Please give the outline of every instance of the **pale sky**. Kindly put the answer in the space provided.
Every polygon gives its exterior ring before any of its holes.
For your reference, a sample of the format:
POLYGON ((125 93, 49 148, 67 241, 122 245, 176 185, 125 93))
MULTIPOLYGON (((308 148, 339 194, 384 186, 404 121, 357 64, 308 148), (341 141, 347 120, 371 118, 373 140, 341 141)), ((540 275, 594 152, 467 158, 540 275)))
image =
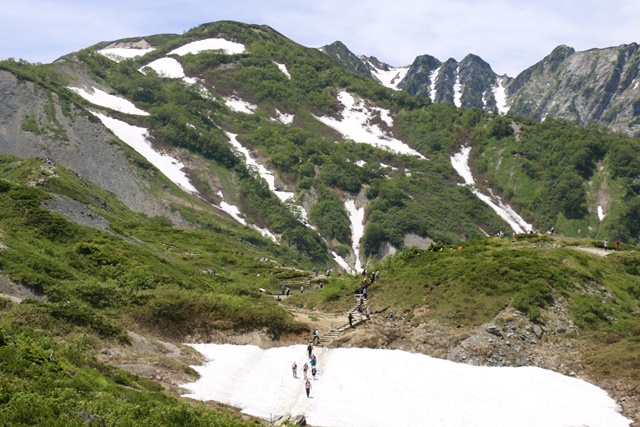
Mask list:
POLYGON ((102 41, 164 33, 182 33, 200 24, 222 20, 268 25, 287 37, 307 47, 320 47, 340 39, 355 53, 375 57, 394 66, 410 65, 417 55, 429 54, 443 61, 451 57, 459 61, 472 52, 489 63, 495 72, 513 77, 546 56, 558 45, 565 44, 579 51, 640 42, 640 3, 636 0, 471 0, 313 0, 108 0, 0 0, 0 59, 13 58, 36 62, 49 63, 62 56, 102 41))

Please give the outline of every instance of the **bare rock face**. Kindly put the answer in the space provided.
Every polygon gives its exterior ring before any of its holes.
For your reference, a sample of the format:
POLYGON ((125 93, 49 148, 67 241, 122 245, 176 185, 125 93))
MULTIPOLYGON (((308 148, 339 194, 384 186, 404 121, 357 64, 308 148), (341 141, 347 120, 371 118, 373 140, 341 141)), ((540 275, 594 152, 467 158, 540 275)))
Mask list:
POLYGON ((152 196, 144 184, 144 172, 135 165, 135 161, 122 148, 116 137, 96 119, 88 113, 70 104, 68 109, 63 112, 58 96, 30 82, 21 82, 13 74, 0 70, 0 152, 12 154, 22 158, 46 158, 51 164, 58 164, 75 171, 77 175, 113 193, 132 210, 146 213, 148 216, 165 215, 179 221, 168 207, 168 203, 152 196), (46 112, 54 110, 54 118, 46 112))
POLYGON ((640 57, 639 46, 635 43, 616 47, 578 52, 568 46, 560 46, 544 59, 521 73, 507 88, 511 113, 529 116, 537 120, 542 120, 547 117, 555 117, 584 124, 598 123, 631 135, 638 135, 640 131, 640 121, 636 119, 640 113, 640 105, 637 101, 640 91, 636 82, 639 72, 640 57))

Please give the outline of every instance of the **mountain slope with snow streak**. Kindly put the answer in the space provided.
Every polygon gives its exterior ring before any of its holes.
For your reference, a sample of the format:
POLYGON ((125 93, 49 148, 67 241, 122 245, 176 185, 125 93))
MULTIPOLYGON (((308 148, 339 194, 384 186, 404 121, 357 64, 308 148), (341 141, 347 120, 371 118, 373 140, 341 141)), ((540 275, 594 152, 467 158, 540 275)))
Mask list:
POLYGON ((352 247, 356 261, 354 268, 356 273, 360 272, 362 268, 362 264, 360 258, 360 241, 364 234, 364 230, 365 226, 364 223, 365 211, 364 207, 356 208, 355 201, 351 199, 349 199, 344 202, 345 208, 347 211, 350 222, 351 235, 352 239, 352 247))
MULTIPOLYGON (((509 206, 503 202, 499 196, 494 195, 490 189, 491 196, 485 195, 476 188, 472 187, 471 191, 481 200, 494 210, 501 218, 507 222, 515 233, 526 233, 532 229, 532 225, 528 223, 509 206)), ((469 167, 468 162, 471 146, 463 147, 460 152, 453 155, 450 159, 452 165, 459 175, 464 179, 466 184, 471 186, 475 185, 475 181, 469 167)))
POLYGON ((351 139, 356 142, 368 144, 389 151, 404 154, 416 156, 422 159, 426 159, 424 156, 401 141, 392 137, 384 132, 379 125, 372 123, 372 119, 378 114, 389 126, 389 123, 393 124, 389 111, 376 107, 367 107, 362 100, 357 100, 349 93, 343 91, 338 94, 338 100, 344 107, 341 120, 326 116, 316 118, 323 123, 339 132, 345 137, 351 139))
POLYGON ((69 87, 69 89, 79 94, 83 98, 92 103, 99 106, 108 108, 128 114, 137 115, 142 115, 146 116, 150 114, 136 107, 131 101, 114 95, 109 94, 95 87, 91 87, 91 92, 81 88, 69 87))
POLYGON ((148 139, 150 134, 146 128, 135 126, 99 113, 93 112, 94 115, 121 140, 131 147, 140 154, 172 181, 185 191, 192 194, 198 194, 197 190, 192 184, 183 170, 184 166, 180 161, 166 154, 160 153, 153 149, 148 139))
POLYGON ((622 416, 616 403, 601 389, 584 381, 535 367, 485 367, 462 364, 405 351, 355 348, 337 349, 316 348, 318 375, 311 382, 310 398, 305 395, 302 366, 306 361, 306 345, 297 345, 263 350, 255 346, 244 346, 209 344, 194 344, 194 348, 206 357, 204 366, 193 366, 202 376, 197 382, 181 385, 191 392, 183 396, 201 400, 212 400, 238 407, 245 413, 267 419, 273 419, 283 415, 304 415, 308 424, 318 427, 384 427, 394 425, 456 427, 566 427, 579 426, 602 427, 629 427, 631 421, 622 416), (294 360, 298 366, 298 379, 294 378, 291 367, 294 360))

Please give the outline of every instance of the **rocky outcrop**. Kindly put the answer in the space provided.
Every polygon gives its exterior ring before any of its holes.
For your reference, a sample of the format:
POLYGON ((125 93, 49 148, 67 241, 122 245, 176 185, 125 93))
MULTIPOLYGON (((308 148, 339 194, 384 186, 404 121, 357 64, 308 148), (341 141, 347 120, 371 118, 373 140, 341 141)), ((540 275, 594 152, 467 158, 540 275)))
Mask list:
MULTIPOLYGON (((585 125, 596 123, 633 136, 640 135, 640 56, 638 44, 633 43, 615 47, 577 52, 573 48, 563 45, 557 47, 545 58, 523 71, 516 77, 498 76, 485 61, 471 53, 459 62, 451 58, 444 63, 429 55, 421 55, 415 58, 407 74, 397 86, 413 95, 429 99, 433 102, 454 104, 459 107, 478 108, 488 111, 521 115, 540 121, 552 117, 585 125)), ((379 64, 381 70, 390 66, 374 58, 359 57, 350 52, 342 43, 337 42, 321 49, 345 68, 366 78, 375 79, 367 67, 367 63, 379 64)))

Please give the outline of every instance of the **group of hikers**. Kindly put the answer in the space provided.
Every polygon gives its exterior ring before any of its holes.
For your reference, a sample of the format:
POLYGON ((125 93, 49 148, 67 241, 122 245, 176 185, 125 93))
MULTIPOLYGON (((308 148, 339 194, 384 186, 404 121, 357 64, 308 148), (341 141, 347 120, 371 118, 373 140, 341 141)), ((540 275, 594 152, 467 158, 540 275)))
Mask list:
MULTIPOLYGON (((307 355, 309 362, 305 362, 302 368, 303 374, 304 383, 306 394, 309 399, 310 396, 311 386, 311 382, 308 373, 310 368, 312 379, 316 381, 317 369, 317 358, 313 351, 313 343, 309 342, 307 346, 307 355)), ((292 365, 292 371, 294 379, 298 379, 297 372, 298 367, 296 362, 294 361, 292 365)), ((317 334, 317 329, 313 332, 317 334)), ((314 335, 314 339, 318 335, 314 335)))

